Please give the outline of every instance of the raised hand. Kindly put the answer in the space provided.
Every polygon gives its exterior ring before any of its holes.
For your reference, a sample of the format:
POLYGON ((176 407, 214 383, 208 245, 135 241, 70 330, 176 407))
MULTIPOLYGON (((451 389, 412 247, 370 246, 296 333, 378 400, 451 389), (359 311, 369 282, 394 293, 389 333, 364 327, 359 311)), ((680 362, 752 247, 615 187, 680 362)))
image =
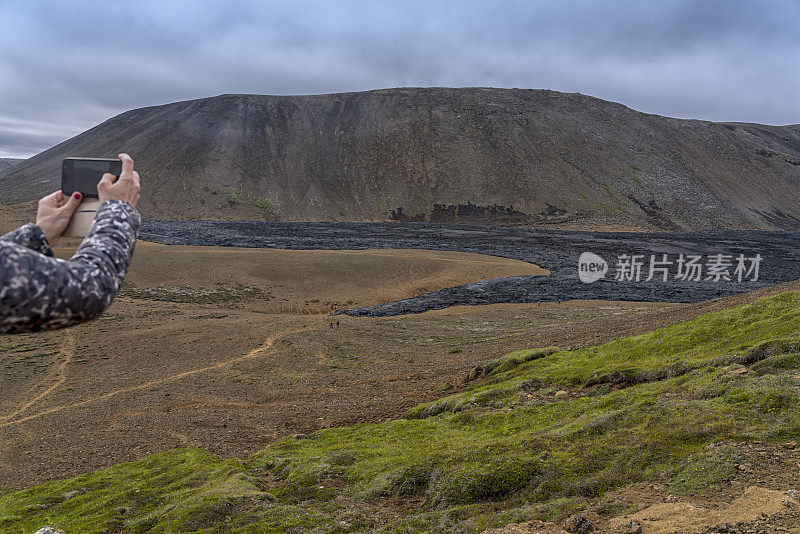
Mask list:
POLYGON ((59 190, 41 199, 38 203, 36 222, 43 232, 50 246, 54 246, 68 225, 75 211, 80 204, 82 196, 79 192, 74 192, 71 197, 67 197, 59 190))
POLYGON ((132 159, 128 154, 122 153, 117 156, 122 162, 122 170, 118 179, 115 175, 108 173, 104 174, 97 186, 99 198, 101 202, 114 199, 124 201, 129 203, 135 207, 140 197, 140 178, 138 172, 134 171, 134 163, 132 159))

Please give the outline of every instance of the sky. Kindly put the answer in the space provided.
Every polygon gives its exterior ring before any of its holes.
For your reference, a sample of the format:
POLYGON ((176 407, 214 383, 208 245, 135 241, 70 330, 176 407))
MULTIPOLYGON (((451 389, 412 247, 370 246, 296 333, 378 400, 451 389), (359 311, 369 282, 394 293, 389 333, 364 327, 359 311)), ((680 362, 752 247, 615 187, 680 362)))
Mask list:
POLYGON ((313 94, 405 86, 477 86, 534 88, 583 93, 622 103, 637 110, 675 117, 782 124, 800 124, 800 0, 524 0, 401 0, 255 1, 93 0, 0 0, 0 157, 29 157, 124 111, 140 107, 227 93, 313 94))

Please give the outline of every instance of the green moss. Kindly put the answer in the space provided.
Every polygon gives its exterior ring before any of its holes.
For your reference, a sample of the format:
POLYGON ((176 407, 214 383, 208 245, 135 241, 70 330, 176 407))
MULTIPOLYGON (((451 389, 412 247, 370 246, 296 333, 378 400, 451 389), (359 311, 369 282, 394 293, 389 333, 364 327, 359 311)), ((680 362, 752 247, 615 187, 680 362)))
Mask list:
POLYGON ((501 363, 507 360, 515 361, 517 352, 498 360, 496 374, 502 380, 489 384, 476 386, 456 395, 417 407, 410 413, 415 416, 431 412, 427 409, 433 405, 446 406, 452 411, 485 399, 496 401, 503 399, 512 404, 517 400, 518 393, 531 381, 559 388, 586 387, 607 383, 627 385, 678 376, 708 365, 727 365, 733 363, 748 363, 761 372, 793 369, 800 359, 800 292, 788 292, 744 306, 703 315, 691 321, 651 332, 614 341, 598 347, 559 352, 527 363, 515 365, 501 363))
POLYGON ((247 497, 259 497, 261 493, 248 476, 243 463, 237 460, 219 461, 207 452, 196 449, 177 449, 154 455, 137 462, 128 463, 63 481, 46 483, 28 490, 19 491, 0 496, 0 530, 4 532, 34 532, 45 524, 70 532, 93 533, 121 527, 134 531, 167 532, 171 528, 185 528, 200 516, 206 523, 212 520, 209 510, 222 510, 222 503, 232 503, 247 497))
MULTIPOLYGON (((268 196, 253 196, 242 192, 242 190, 234 188, 230 188, 226 190, 228 197, 229 204, 249 204, 256 208, 265 219, 277 219, 279 216, 279 211, 268 196)), ((215 192, 211 194, 217 194, 215 192)))
POLYGON ((735 466, 739 459, 738 453, 730 447, 705 449, 699 453, 688 458, 674 477, 670 485, 671 489, 678 493, 686 493, 699 490, 729 479, 736 471, 735 466))
POLYGON ((800 337, 800 292, 789 292, 747 305, 705 315, 685 323, 590 348, 567 351, 552 348, 512 353, 494 363, 487 379, 469 389, 411 410, 412 418, 323 430, 306 437, 282 438, 244 462, 221 462, 207 453, 191 449, 172 451, 65 481, 0 494, 0 531, 28 532, 47 524, 77 532, 98 532, 108 529, 161 532, 186 531, 275 532, 316 528, 326 532, 383 530, 387 532, 474 531, 513 521, 557 518, 593 503, 601 503, 607 491, 633 482, 667 478, 676 491, 690 491, 730 477, 734 452, 718 444, 757 439, 768 443, 800 436, 800 402, 796 372, 800 337), (381 499, 409 503, 396 515, 386 515, 381 499), (270 480, 269 494, 261 492, 259 479, 270 480))
POLYGON ((251 205, 257 208, 263 217, 267 219, 274 219, 278 217, 278 211, 274 205, 267 196, 263 196, 259 197, 250 197, 249 201, 251 205))
POLYGON ((512 369, 523 363, 542 358, 561 351, 558 347, 545 347, 547 348, 527 349, 515 351, 508 354, 499 359, 489 363, 484 368, 486 375, 496 375, 512 369))
POLYGON ((244 195, 240 189, 231 188, 227 190, 228 198, 228 202, 232 204, 240 204, 244 202, 244 195))

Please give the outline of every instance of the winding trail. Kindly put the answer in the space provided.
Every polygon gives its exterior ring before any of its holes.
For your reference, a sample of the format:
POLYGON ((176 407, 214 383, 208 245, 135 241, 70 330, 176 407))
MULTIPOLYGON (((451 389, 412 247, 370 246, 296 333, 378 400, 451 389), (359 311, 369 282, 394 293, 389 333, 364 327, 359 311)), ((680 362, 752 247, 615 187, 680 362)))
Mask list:
POLYGON ((220 369, 239 362, 253 359, 272 348, 277 340, 285 336, 312 329, 313 325, 301 328, 284 330, 270 336, 258 347, 241 356, 227 360, 202 368, 194 369, 132 386, 122 388, 94 397, 70 404, 54 406, 30 415, 13 419, 57 388, 65 381, 65 370, 74 353, 74 338, 70 337, 72 345, 71 351, 67 353, 67 357, 58 368, 59 379, 45 391, 24 404, 16 411, 0 419, 0 428, 4 428, 66 410, 80 407, 111 398, 120 394, 132 392, 199 374, 220 369))
POLYGON ((14 418, 28 410, 32 406, 47 396, 63 384, 66 379, 66 369, 73 359, 76 345, 73 332, 68 332, 64 343, 59 351, 64 355, 64 359, 57 366, 54 373, 50 373, 38 384, 29 389, 27 393, 31 393, 43 385, 43 383, 51 378, 53 374, 56 376, 56 381, 43 391, 22 404, 18 409, 11 413, 0 417, 0 427, 6 426, 4 423, 14 418))

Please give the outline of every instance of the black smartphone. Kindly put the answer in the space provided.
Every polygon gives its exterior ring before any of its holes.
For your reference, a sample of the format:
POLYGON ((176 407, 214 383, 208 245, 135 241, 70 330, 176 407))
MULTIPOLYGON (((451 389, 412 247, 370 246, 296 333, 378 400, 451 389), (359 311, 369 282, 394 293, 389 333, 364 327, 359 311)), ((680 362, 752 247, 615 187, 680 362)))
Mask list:
POLYGON ((120 177, 122 161, 118 159, 90 158, 83 158, 72 157, 62 160, 62 173, 61 190, 67 197, 77 190, 85 197, 98 197, 97 185, 104 173, 110 173, 120 177))

